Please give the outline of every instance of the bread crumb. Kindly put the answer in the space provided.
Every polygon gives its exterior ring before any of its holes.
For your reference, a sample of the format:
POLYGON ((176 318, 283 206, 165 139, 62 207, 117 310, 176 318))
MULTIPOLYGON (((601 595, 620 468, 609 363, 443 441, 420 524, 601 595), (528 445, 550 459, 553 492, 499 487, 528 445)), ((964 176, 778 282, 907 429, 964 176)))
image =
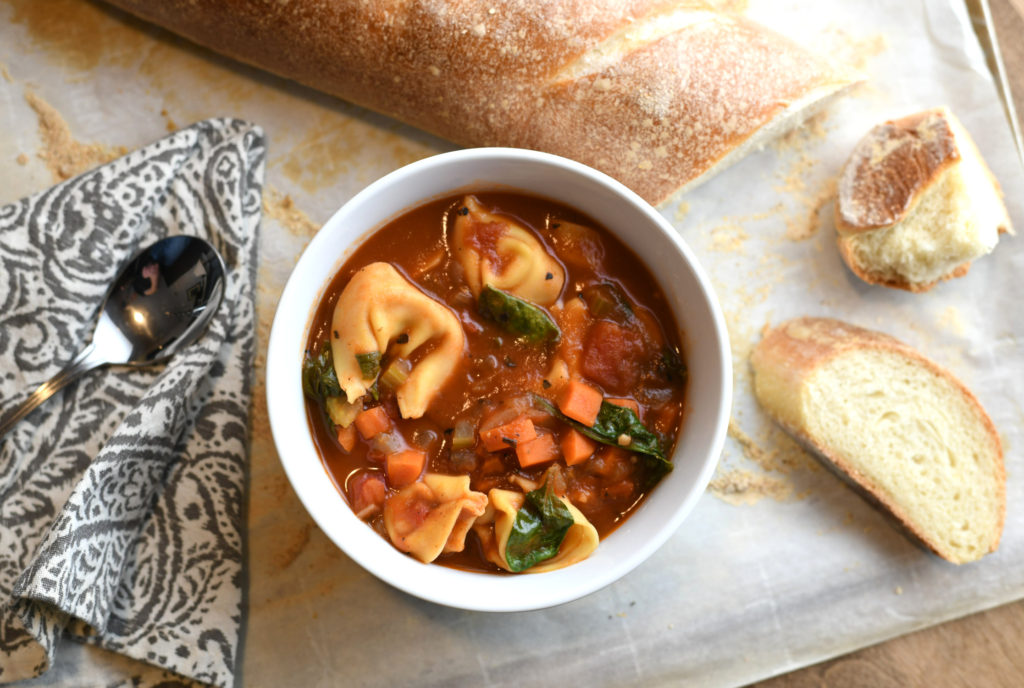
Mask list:
POLYGON ((69 126, 57 110, 31 90, 26 90, 24 97, 28 104, 37 113, 39 133, 42 143, 42 149, 37 156, 45 162, 55 182, 63 181, 124 155, 128 150, 123 147, 113 147, 98 143, 84 144, 77 141, 72 137, 69 126))
POLYGON ((816 235, 822 225, 823 211, 827 205, 835 201, 837 189, 837 180, 833 178, 828 180, 813 194, 797 194, 796 199, 806 212, 787 218, 786 238, 795 241, 806 240, 816 235))
POLYGON ((0 64, 0 74, 8 83, 12 83, 13 79, 10 74, 6 65, 7 64, 0 64))
POLYGON ((284 195, 272 188, 265 187, 263 197, 263 210, 266 215, 278 221, 291 235, 299 237, 313 237, 321 226, 313 222, 305 212, 295 207, 293 200, 290 195, 284 195))
POLYGON ((824 109, 815 112, 780 136, 776 138, 770 143, 771 147, 780 152, 802 150, 811 142, 824 140, 827 135, 826 123, 830 115, 830 110, 824 109))
POLYGON ((903 590, 901 586, 896 586, 894 589, 894 593, 897 595, 901 595, 903 594, 903 590))
POLYGON ((676 222, 681 222, 685 220, 691 209, 690 202, 682 201, 677 208, 674 218, 676 222))
POLYGON ((710 241, 709 250, 721 252, 743 252, 745 243, 749 239, 749 235, 741 225, 737 224, 726 223, 713 228, 710 233, 710 241))
POLYGON ((829 41, 830 53, 835 60, 850 67, 859 72, 867 72, 871 59, 886 51, 889 46, 888 39, 884 34, 880 33, 858 38, 852 37, 843 29, 835 27, 826 30, 825 34, 831 34, 825 40, 829 41))
POLYGON ((727 434, 739 444, 744 456, 766 471, 787 474, 799 469, 815 469, 817 465, 811 457, 794 441, 773 423, 766 424, 766 430, 758 442, 742 430, 735 418, 730 418, 727 434), (774 447, 770 450, 763 449, 763 445, 774 447))
POLYGON ((964 335, 968 329, 966 321, 959 309, 954 306, 949 306, 940 313, 938 321, 939 326, 958 335, 964 335))
POLYGON ((23 166, 27 164, 29 160, 28 156, 24 153, 20 153, 15 159, 17 164, 23 166))
POLYGON ((178 130, 178 127, 174 120, 171 118, 166 108, 160 110, 160 115, 165 118, 166 124, 166 130, 169 132, 174 132, 178 130))
POLYGON ((709 483, 708 489, 712 495, 732 505, 751 505, 766 497, 785 502, 792 494, 792 489, 790 485, 783 481, 768 475, 741 469, 733 469, 716 475, 709 483))

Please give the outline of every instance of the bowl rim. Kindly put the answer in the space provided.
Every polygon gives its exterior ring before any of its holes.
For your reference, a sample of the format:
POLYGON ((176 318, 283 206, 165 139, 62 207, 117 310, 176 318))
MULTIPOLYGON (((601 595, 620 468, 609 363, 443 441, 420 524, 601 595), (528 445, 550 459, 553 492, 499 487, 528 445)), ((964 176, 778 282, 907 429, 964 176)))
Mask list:
MULTIPOLYGON (((278 456, 291 485, 310 517, 343 552, 380 580, 421 599, 456 608, 479 611, 522 611, 559 605, 593 593, 632 571, 670 538, 693 509, 710 480, 724 445, 732 399, 732 360, 725 320, 709 278, 680 233, 654 208, 620 182, 586 165, 555 155, 525 149, 503 148, 469 148, 433 155, 396 169, 362 189, 333 213, 301 253, 278 300, 267 349, 266 402, 271 431, 278 456), (568 573, 597 558, 601 547, 586 561, 552 572, 511 576, 477 573, 423 564, 402 553, 355 516, 326 471, 319 454, 308 439, 317 467, 326 479, 313 485, 307 456, 301 464, 294 435, 295 411, 286 407, 298 386, 302 422, 306 424, 300 377, 301 358, 313 313, 331 279, 354 249, 391 220, 441 195, 424 195, 373 225, 362 228, 337 256, 333 270, 316 289, 311 303, 304 302, 311 289, 302 268, 329 245, 332 236, 344 231, 345 219, 394 185, 406 183, 420 175, 470 163, 500 164, 508 162, 550 166, 594 184, 643 215, 679 252, 707 308, 714 338, 712 375, 719 394, 717 407, 711 410, 713 424, 698 475, 670 517, 626 558, 603 560, 581 580, 568 573), (323 504, 325 483, 344 509, 333 515, 323 504), (294 323, 301 315, 301 344, 293 351, 294 323), (388 557, 367 535, 393 554, 388 557), (530 582, 543 578, 545 584, 530 582)), ((624 531, 637 514, 633 515, 611 535, 624 531)), ((456 193, 467 186, 452 182, 449 193, 456 193)), ((499 183, 482 181, 479 186, 504 187, 499 183)), ((655 275, 666 294, 665 280, 655 275)), ((682 435, 672 458, 679 452, 682 435)), ((522 190, 536 196, 545 194, 522 190)), ((641 509, 655 497, 653 493, 641 509)))

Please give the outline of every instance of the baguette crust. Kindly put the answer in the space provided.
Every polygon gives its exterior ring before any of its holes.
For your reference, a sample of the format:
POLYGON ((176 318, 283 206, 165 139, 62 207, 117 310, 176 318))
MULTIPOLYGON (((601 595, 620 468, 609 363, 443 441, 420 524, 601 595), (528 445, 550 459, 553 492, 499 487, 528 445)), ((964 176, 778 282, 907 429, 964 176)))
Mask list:
POLYGON ((781 133, 786 122, 859 79, 758 25, 693 0, 501 0, 487 4, 472 0, 420 0, 376 3, 357 0, 110 0, 113 4, 218 51, 411 124, 463 145, 524 147, 571 157, 611 174, 654 204, 662 201, 679 188, 697 183, 770 135, 781 133))
POLYGON ((831 319, 806 317, 788 321, 767 331, 750 357, 755 376, 755 392, 763 408, 774 420, 832 470, 845 479, 873 504, 895 519, 902 528, 930 550, 955 563, 967 561, 952 554, 935 535, 921 526, 900 503, 899 496, 891 494, 876 481, 857 469, 837 450, 809 431, 804 402, 804 393, 812 377, 831 361, 848 353, 875 350, 894 353, 925 368, 933 375, 949 382, 980 419, 986 439, 996 454, 992 479, 997 487, 996 502, 997 522, 988 538, 989 552, 996 551, 1005 519, 1005 471, 1001 441, 994 425, 973 393, 949 372, 909 346, 887 335, 831 319))
POLYGON ((914 293, 921 293, 931 290, 941 281, 962 277, 970 271, 971 261, 963 262, 938 280, 923 282, 914 282, 887 276, 873 270, 861 264, 854 254, 852 245, 840 235, 837 239, 837 243, 840 255, 851 271, 859 278, 866 283, 897 289, 914 293))
POLYGON ((981 235, 991 232, 991 245, 972 249, 968 256, 979 257, 993 247, 999 234, 1012 233, 1008 216, 1002 204, 1000 187, 970 137, 947 107, 938 107, 877 125, 854 148, 840 175, 835 213, 838 246, 841 256, 854 274, 867 283, 919 293, 929 290, 941 281, 965 276, 970 268, 972 260, 959 253, 959 259, 946 262, 939 274, 933 271, 928 278, 912 278, 876 255, 860 253, 857 246, 871 240, 871 236, 903 231, 908 225, 930 223, 933 234, 919 246, 910 241, 901 248, 906 260, 933 260, 927 257, 929 251, 938 251, 932 239, 963 231, 977 232, 981 235), (933 207, 925 215, 913 216, 928 194, 960 196, 960 200, 949 200, 940 209, 933 207), (959 171, 961 177, 954 179, 950 175, 959 171))
POLYGON ((942 110, 937 109, 914 114, 876 126, 854 149, 841 174, 838 187, 840 201, 836 207, 837 230, 844 236, 890 226, 904 219, 924 190, 937 179, 942 171, 961 159, 952 129, 942 110))

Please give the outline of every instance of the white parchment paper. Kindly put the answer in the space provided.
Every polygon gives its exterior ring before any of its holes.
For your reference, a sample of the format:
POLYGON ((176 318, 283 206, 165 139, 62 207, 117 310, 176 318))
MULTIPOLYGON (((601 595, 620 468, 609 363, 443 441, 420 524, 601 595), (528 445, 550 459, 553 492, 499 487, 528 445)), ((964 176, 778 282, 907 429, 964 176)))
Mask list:
MULTIPOLYGON (((249 508, 249 613, 245 665, 246 685, 643 685, 737 685, 782 672, 925 626, 1024 596, 1024 485, 1020 472, 1024 410, 1014 386, 1024 379, 1023 325, 1017 300, 1024 263, 1023 239, 1006 236, 992 255, 976 262, 968 276, 918 296, 862 284, 845 269, 834 247, 830 193, 841 165, 857 140, 878 122, 942 103, 950 106, 971 132, 1001 184, 1016 228, 1024 232, 1024 173, 965 9, 955 0, 864 0, 855 3, 808 0, 752 0, 747 14, 807 45, 859 66, 870 80, 798 132, 737 164, 710 182, 667 203, 662 211, 696 252, 712 276, 729 323, 736 368, 734 424, 714 485, 677 534, 647 562, 616 584, 574 603, 543 611, 504 615, 461 612, 413 599, 379 582, 338 551, 312 523, 286 483, 265 426, 262 401, 254 409, 251 497, 249 508), (768 422, 752 400, 746 357, 764 324, 803 314, 835 316, 898 336, 946 366, 976 392, 1002 434, 1009 477, 1006 527, 1001 549, 978 563, 956 568, 913 546, 827 472, 821 470, 768 422)), ((37 113, 25 98, 33 92, 60 112, 76 141, 133 148, 159 137, 168 129, 210 116, 237 116, 260 124, 269 135, 268 208, 262 238, 259 280, 262 353, 277 294, 314 228, 367 183, 407 162, 450 148, 447 143, 311 91, 224 60, 98 5, 51 0, 52 16, 42 19, 32 0, 0 1, 0 203, 52 185, 37 113)), ((40 685, 99 685, 141 675, 143 684, 157 680, 145 666, 70 643, 40 685)))

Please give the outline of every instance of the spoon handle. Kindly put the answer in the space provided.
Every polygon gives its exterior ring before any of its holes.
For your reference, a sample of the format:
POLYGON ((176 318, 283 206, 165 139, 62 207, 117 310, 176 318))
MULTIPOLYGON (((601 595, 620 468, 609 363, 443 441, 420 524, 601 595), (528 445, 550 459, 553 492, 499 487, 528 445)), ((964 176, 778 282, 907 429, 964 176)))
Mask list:
POLYGON ((97 354, 97 346, 93 343, 89 343, 72 361, 53 377, 40 385, 29 397, 11 412, 0 423, 0 437, 1 439, 12 426, 25 417, 59 390, 86 372, 105 364, 107 360, 97 354))

